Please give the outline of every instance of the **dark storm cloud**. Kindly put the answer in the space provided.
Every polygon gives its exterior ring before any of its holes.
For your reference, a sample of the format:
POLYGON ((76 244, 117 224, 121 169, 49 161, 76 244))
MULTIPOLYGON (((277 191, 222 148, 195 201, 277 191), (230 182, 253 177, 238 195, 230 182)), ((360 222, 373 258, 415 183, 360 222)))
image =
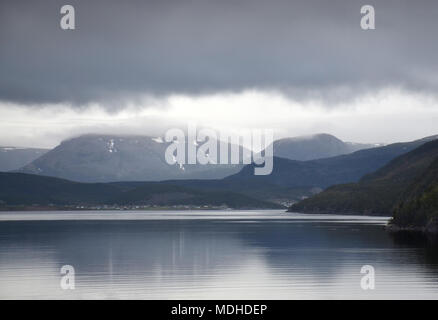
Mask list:
POLYGON ((241 90, 251 88, 280 90, 296 97, 316 97, 326 94, 335 98, 368 90, 400 85, 406 89, 434 92, 438 89, 437 37, 438 27, 438 1, 390 1, 346 0, 338 1, 234 0, 164 0, 160 1, 66 0, 0 0, 0 100, 25 103, 66 102, 74 104, 101 101, 109 104, 120 98, 135 97, 139 94, 166 95, 172 93, 194 94, 241 90), (76 31, 64 31, 59 27, 60 9, 63 4, 72 4, 76 10, 76 31), (376 13, 376 30, 364 31, 360 29, 360 7, 365 4, 375 5, 376 13))

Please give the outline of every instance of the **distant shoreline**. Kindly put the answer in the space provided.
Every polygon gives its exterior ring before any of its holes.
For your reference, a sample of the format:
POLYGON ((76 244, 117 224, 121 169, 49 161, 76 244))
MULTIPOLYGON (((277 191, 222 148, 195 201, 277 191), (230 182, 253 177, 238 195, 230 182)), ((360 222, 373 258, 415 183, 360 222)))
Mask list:
POLYGON ((228 211, 251 210, 276 210, 274 209, 246 208, 234 208, 212 207, 181 207, 163 206, 159 207, 121 208, 116 208, 112 207, 106 208, 89 208, 67 207, 63 206, 59 207, 53 206, 14 206, 12 207, 0 207, 0 212, 6 212, 25 211, 29 212, 38 211, 165 211, 169 210, 186 211, 192 210, 203 211, 213 211, 224 210, 228 211))

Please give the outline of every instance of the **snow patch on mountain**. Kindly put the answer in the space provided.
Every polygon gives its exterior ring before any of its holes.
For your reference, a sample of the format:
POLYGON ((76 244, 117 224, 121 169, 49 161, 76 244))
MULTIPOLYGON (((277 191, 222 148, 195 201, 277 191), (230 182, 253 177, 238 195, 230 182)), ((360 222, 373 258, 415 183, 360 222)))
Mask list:
POLYGON ((117 152, 117 148, 116 150, 115 145, 114 139, 110 139, 108 143, 107 142, 108 150, 110 153, 117 152))

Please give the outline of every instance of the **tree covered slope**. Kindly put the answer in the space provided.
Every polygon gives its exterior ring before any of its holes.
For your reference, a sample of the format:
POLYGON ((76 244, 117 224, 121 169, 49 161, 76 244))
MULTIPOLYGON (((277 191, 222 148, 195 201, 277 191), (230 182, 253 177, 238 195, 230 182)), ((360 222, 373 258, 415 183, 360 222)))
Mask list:
POLYGON ((57 178, 19 173, 0 173, 0 207, 27 206, 37 205, 42 206, 52 205, 65 206, 127 205, 166 206, 186 205, 195 206, 225 206, 236 209, 243 208, 277 208, 281 206, 234 192, 218 191, 208 191, 185 187, 151 182, 125 183, 79 183, 57 178))
POLYGON ((438 214, 438 157, 422 175, 415 180, 404 193, 396 206, 392 223, 397 226, 403 228, 408 228, 412 227, 417 228, 424 228, 428 231, 434 232, 438 232, 437 224, 438 214))
POLYGON ((386 165, 373 173, 366 175, 357 183, 343 184, 330 187, 324 191, 312 197, 291 206, 288 211, 294 211, 312 213, 364 214, 383 215, 391 215, 394 207, 405 192, 411 188, 410 185, 419 177, 427 171, 429 167, 438 157, 438 139, 425 144, 406 154, 396 158, 386 165))

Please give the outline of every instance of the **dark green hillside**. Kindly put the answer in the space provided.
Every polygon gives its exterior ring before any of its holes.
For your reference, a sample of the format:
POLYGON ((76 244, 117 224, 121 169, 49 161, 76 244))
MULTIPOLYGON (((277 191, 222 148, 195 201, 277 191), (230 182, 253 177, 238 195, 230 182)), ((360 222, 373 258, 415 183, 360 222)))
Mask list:
POLYGON ((74 182, 57 178, 26 174, 18 173, 0 173, 0 207, 27 206, 35 205, 44 206, 50 205, 63 206, 76 206, 117 205, 124 206, 141 205, 172 206, 179 205, 202 206, 220 206, 225 205, 231 208, 279 208, 280 206, 269 202, 249 197, 238 193, 219 191, 204 191, 186 187, 155 183, 137 183, 129 185, 122 183, 83 183, 74 182))
MULTIPOLYGON (((427 170, 410 185, 408 189, 403 194, 394 211, 394 216, 393 223, 400 227, 422 227, 430 229, 436 229, 436 220, 438 217, 438 157, 427 170)), ((433 231, 437 232, 438 230, 433 231)))
POLYGON ((427 143, 412 151, 395 159, 382 168, 371 174, 366 175, 357 183, 339 185, 328 188, 321 193, 295 204, 289 208, 289 211, 295 211, 311 213, 365 214, 384 215, 391 215, 394 206, 400 198, 400 197, 415 179, 425 172, 430 165, 438 156, 438 139, 427 143))
POLYGON ((27 205, 36 204, 45 205, 49 204, 66 205, 70 204, 72 205, 85 203, 94 204, 103 203, 117 196, 120 192, 118 188, 110 185, 97 183, 91 184, 87 184, 79 183, 57 178, 18 173, 0 173, 0 199, 1 203, 9 205, 27 205))

